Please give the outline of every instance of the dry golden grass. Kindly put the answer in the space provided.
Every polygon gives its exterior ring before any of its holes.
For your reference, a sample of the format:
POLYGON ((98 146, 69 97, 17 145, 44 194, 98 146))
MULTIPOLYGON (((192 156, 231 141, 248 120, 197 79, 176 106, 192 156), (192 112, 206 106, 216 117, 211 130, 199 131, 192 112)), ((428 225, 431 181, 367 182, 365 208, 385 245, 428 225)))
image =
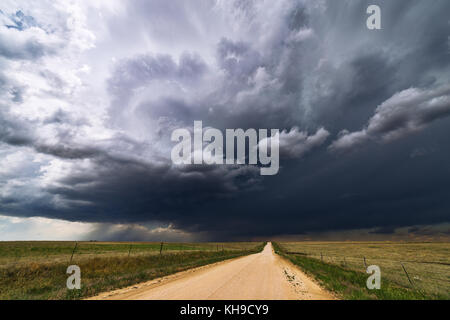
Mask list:
POLYGON ((430 294, 448 295, 450 291, 450 243, 446 242, 441 243, 435 242, 426 243, 406 242, 282 242, 282 246, 287 252, 302 254, 312 258, 321 259, 325 262, 335 264, 356 271, 365 271, 364 256, 368 265, 378 265, 381 269, 382 277, 406 288, 414 288, 430 294), (403 264, 411 279, 412 285, 409 281, 401 265, 403 264))
POLYGON ((75 242, 0 242, 0 299, 76 299, 91 296, 99 293, 127 286, 191 268, 260 251, 263 247, 263 243, 165 243, 160 255, 161 243, 133 243, 87 242, 78 243, 74 252, 75 242), (81 268, 82 290, 66 290, 67 268, 71 264, 77 265, 81 268))
MULTIPOLYGON (((82 242, 60 241, 16 241, 14 242, 0 242, 0 268, 7 268, 35 263, 43 264, 65 263, 70 261, 73 252, 73 261, 82 262, 101 257, 110 258, 136 256, 159 255, 161 244, 160 242, 82 242), (74 253, 75 244, 76 248, 74 253)), ((163 243, 163 253, 192 252, 196 251, 211 252, 224 250, 229 251, 238 251, 252 249, 256 243, 248 242, 227 242, 223 243, 163 243)))

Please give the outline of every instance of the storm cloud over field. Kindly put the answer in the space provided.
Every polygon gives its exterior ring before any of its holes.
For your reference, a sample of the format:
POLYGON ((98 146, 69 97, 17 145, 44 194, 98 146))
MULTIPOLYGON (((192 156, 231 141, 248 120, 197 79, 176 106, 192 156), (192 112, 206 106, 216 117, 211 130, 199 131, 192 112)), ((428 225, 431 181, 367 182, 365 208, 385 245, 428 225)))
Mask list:
POLYGON ((0 9, 0 216, 0 229, 4 237, 30 218, 46 221, 42 237, 51 237, 51 221, 56 221, 54 228, 82 228, 77 236, 91 239, 128 240, 230 239, 363 229, 389 231, 410 226, 441 225, 450 222, 450 4, 447 0, 424 1, 408 0, 384 1, 283 0, 279 1, 235 0, 40 1, 36 2, 3 0, 0 9), (280 172, 275 176, 260 176, 257 166, 175 166, 171 160, 171 132, 178 128, 192 128, 194 120, 202 120, 204 126, 222 129, 231 128, 280 129, 280 172), (382 11, 382 30, 368 30, 366 8, 372 4, 378 4, 382 11))

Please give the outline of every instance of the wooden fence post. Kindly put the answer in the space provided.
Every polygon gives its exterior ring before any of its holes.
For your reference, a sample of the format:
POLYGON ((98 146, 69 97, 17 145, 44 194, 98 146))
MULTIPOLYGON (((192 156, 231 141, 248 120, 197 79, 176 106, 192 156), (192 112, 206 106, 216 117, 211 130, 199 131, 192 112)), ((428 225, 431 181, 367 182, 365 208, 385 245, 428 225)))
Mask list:
POLYGON ((160 251, 160 256, 162 254, 163 246, 163 242, 161 242, 160 251))
POLYGON ((70 261, 71 264, 72 262, 72 260, 75 252, 77 248, 78 243, 76 242, 74 249, 73 249, 70 261))
POLYGON ((364 265, 367 270, 367 265, 365 256, 363 257, 364 261, 364 265))
POLYGON ((128 257, 130 257, 130 255, 132 248, 132 243, 129 248, 128 257))
POLYGON ((406 269, 403 264, 402 262, 401 265, 407 277, 410 284, 414 287, 414 285, 411 279, 410 278, 410 277, 406 269))

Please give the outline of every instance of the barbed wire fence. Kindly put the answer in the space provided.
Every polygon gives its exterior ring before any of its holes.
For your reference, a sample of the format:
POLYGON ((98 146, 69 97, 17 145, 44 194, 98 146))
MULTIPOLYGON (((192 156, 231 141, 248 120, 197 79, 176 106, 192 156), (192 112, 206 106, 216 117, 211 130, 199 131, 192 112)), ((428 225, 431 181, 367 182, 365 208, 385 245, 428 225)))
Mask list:
POLYGON ((413 261, 376 258, 371 258, 364 255, 359 256, 339 255, 333 255, 322 252, 316 252, 312 253, 308 252, 286 251, 287 254, 292 254, 315 259, 325 263, 329 263, 335 265, 351 270, 365 272, 369 265, 376 265, 380 266, 383 276, 389 280, 400 286, 418 291, 422 293, 425 289, 433 284, 437 286, 439 285, 450 289, 450 279, 447 275, 450 274, 450 264, 436 261, 413 261), (447 271, 442 274, 448 274, 441 277, 434 277, 433 274, 436 274, 436 265, 442 269, 447 271), (425 279, 422 274, 424 269, 428 269, 425 279))

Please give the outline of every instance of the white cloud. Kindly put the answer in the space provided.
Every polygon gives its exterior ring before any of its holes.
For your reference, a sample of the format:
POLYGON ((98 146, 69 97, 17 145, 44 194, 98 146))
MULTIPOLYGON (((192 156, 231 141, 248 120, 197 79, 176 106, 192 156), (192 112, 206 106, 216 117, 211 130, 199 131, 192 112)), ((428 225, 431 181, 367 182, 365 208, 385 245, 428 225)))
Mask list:
POLYGON ((425 89, 411 88, 397 93, 377 107, 374 114, 364 129, 354 132, 342 131, 339 138, 331 144, 330 151, 345 151, 362 145, 371 140, 382 142, 388 142, 422 130, 436 120, 446 117, 450 115, 450 86, 446 85, 438 88, 430 89, 425 89))
POLYGON ((17 241, 26 240, 45 241, 43 240, 56 241, 96 240, 105 241, 133 241, 137 240, 144 241, 195 241, 200 239, 200 234, 195 235, 185 231, 175 228, 172 224, 164 225, 158 225, 156 222, 151 225, 133 224, 114 224, 92 223, 75 222, 37 217, 33 217, 25 218, 4 216, 0 215, 0 241, 17 241))
POLYGON ((323 128, 319 128, 315 134, 311 135, 304 131, 300 131, 300 129, 294 126, 290 131, 284 130, 280 133, 279 142, 280 140, 280 153, 282 157, 291 158, 300 158, 302 157, 313 149, 323 144, 329 136, 329 132, 323 128))
POLYGON ((315 35, 314 32, 314 30, 310 28, 303 28, 299 30, 291 33, 288 38, 289 41, 296 42, 301 42, 311 38, 315 35))
POLYGON ((76 222, 72 222, 54 219, 50 219, 38 217, 25 218, 0 216, 0 241, 7 241, 34 240, 78 240, 83 237, 88 233, 94 230, 95 226, 93 224, 76 222))

